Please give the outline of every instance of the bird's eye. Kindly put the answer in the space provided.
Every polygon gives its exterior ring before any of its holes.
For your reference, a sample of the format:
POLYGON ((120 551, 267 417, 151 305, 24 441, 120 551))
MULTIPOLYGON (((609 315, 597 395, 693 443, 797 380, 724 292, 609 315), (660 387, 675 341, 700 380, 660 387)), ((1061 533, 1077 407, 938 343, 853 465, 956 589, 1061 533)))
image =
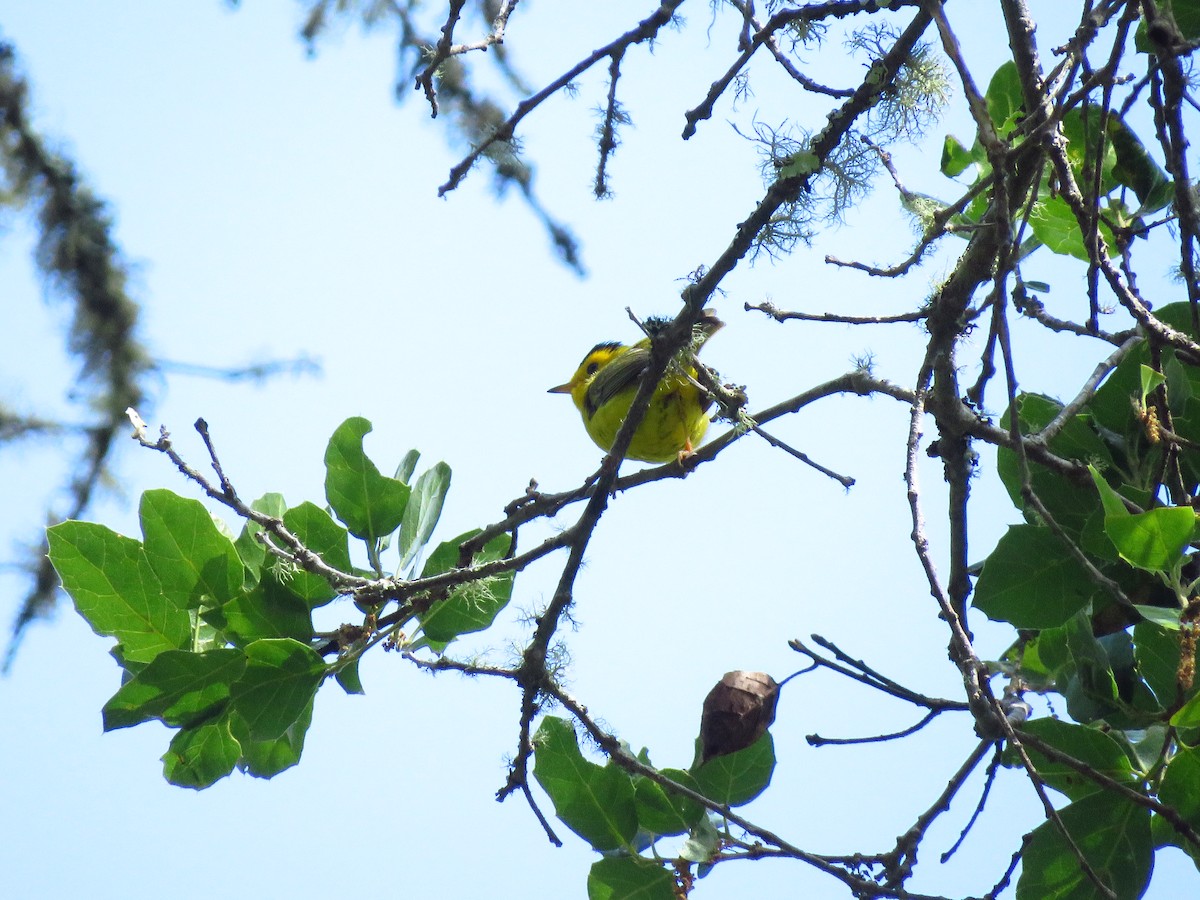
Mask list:
POLYGON ((586 370, 587 375, 591 375, 595 374, 599 367, 599 362, 592 361, 587 367, 586 370))

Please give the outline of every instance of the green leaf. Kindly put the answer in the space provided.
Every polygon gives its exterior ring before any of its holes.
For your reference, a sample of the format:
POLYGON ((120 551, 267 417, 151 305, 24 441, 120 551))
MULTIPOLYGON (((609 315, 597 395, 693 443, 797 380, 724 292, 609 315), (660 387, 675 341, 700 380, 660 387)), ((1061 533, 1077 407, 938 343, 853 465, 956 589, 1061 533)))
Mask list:
POLYGON ((307 731, 311 723, 313 700, 311 698, 298 717, 278 738, 263 740, 254 740, 250 735, 248 726, 240 715, 232 716, 232 730, 242 749, 242 754, 237 764, 240 769, 255 777, 269 778, 297 764, 301 756, 307 731))
POLYGON ((1143 365, 1139 367, 1141 384, 1141 402, 1144 407, 1146 404, 1148 395, 1166 382, 1166 377, 1149 366, 1143 365))
POLYGON ((989 114, 999 137, 1004 138, 1010 133, 1024 114, 1022 90, 1015 62, 1009 61, 1000 66, 993 75, 985 96, 989 114))
MULTIPOLYGON (((640 829, 656 835, 672 835, 686 833, 704 814, 704 807, 691 799, 675 795, 666 788, 649 778, 638 776, 634 779, 637 818, 640 829)), ((674 769, 664 769, 660 774, 696 791, 701 790, 690 772, 674 769)))
POLYGON ((1078 722, 1085 723, 1096 721, 1115 712, 1118 692, 1108 653, 1092 634, 1089 617, 1081 612, 1072 617, 1062 628, 1067 662, 1061 665, 1056 673, 1056 679, 1067 702, 1068 713, 1078 722))
POLYGON ((1167 726, 1163 724, 1153 724, 1135 733, 1121 733, 1117 735, 1119 739, 1123 739, 1135 767, 1142 772, 1149 772, 1161 762, 1161 753, 1167 738, 1167 726))
MULTIPOLYGON (((348 547, 348 535, 346 530, 331 518, 327 512, 314 504, 307 501, 289 510, 283 516, 284 524, 307 548, 315 553, 328 565, 343 572, 349 572, 352 567, 348 547)), ((316 608, 334 599, 338 594, 325 578, 297 567, 287 580, 287 588, 302 599, 311 608, 316 608)))
POLYGON ((1105 515, 1104 530, 1122 558, 1135 567, 1150 571, 1166 572, 1181 561, 1183 549, 1191 539, 1196 527, 1196 516, 1191 507, 1160 507, 1143 513, 1131 514, 1124 510, 1122 515, 1105 515))
MULTIPOLYGON (((1100 773, 1118 782, 1132 786, 1138 782, 1128 755, 1116 740, 1097 728, 1069 723, 1050 718, 1028 721, 1020 731, 1036 736, 1067 754, 1086 763, 1100 773)), ((1040 776, 1048 786, 1063 793, 1073 800, 1077 800, 1102 788, 1066 765, 1044 756, 1035 747, 1027 746, 1027 751, 1040 776)), ((1011 754, 1006 760, 1006 764, 1015 766, 1019 764, 1011 754)))
POLYGON ((948 177, 956 177, 964 171, 975 162, 970 150, 961 143, 958 139, 951 135, 947 135, 944 139, 940 165, 941 172, 948 177))
POLYGON ((716 802, 730 806, 740 806, 754 799, 769 785, 776 762, 772 736, 768 732, 751 745, 733 753, 715 757, 693 771, 700 792, 716 802))
POLYGON ((166 780, 175 785, 197 789, 205 788, 231 773, 242 750, 230 730, 228 719, 223 716, 194 727, 184 728, 175 735, 166 754, 162 758, 166 780))
POLYGON ((557 717, 546 716, 534 737, 535 753, 534 776, 554 803, 557 815, 566 825, 599 852, 629 846, 637 831, 633 784, 629 775, 612 764, 601 766, 586 760, 579 750, 576 736, 571 724, 557 717))
POLYGON ((96 633, 116 638, 120 642, 122 658, 131 663, 147 663, 164 650, 187 648, 191 636, 191 621, 187 610, 174 605, 162 592, 161 585, 140 542, 120 535, 103 526, 77 521, 66 521, 48 529, 49 557, 77 609, 96 633))
MULTIPOLYGON (((1158 799, 1178 812, 1194 830, 1200 831, 1200 748, 1179 748, 1166 768, 1160 787, 1158 799)), ((1164 821, 1169 826, 1165 831, 1168 842, 1196 856, 1197 850, 1189 842, 1164 821)))
POLYGON ((394 476, 395 479, 408 484, 419 460, 420 456, 419 450, 411 449, 405 455, 398 466, 394 476))
MULTIPOLYGON (((256 536, 262 532, 262 527, 252 520, 247 520, 235 542, 235 546, 245 566, 245 586, 250 589, 257 581, 258 575, 266 561, 267 552, 261 541, 256 536)), ((278 493, 268 493, 250 503, 251 509, 269 516, 281 519, 287 508, 283 495, 278 493)))
POLYGON ((1184 40, 1189 42, 1200 39, 1200 3, 1195 0, 1165 0, 1165 5, 1169 7, 1184 40))
POLYGON ((342 423, 331 437, 325 455, 326 474, 325 487, 327 500, 338 517, 354 535, 369 542, 390 535, 401 523, 410 492, 409 486, 400 481, 383 476, 373 462, 364 454, 363 439, 373 428, 365 418, 353 417, 342 423))
POLYGON ((201 653, 177 650, 164 651, 121 687, 103 708, 104 731, 132 726, 151 719, 159 719, 171 726, 187 725, 206 715, 217 705, 229 699, 231 684, 239 678, 245 669, 245 657, 239 650, 217 649, 201 653))
POLYGON ((1156 813, 1151 818, 1151 832, 1153 844, 1155 848, 1170 846, 1176 846, 1189 857, 1196 868, 1200 872, 1200 849, 1192 845, 1184 838, 1178 834, 1173 826, 1164 818, 1156 813))
MULTIPOLYGON (((1166 708, 1174 703, 1178 694, 1177 673, 1180 657, 1180 650, 1177 620, 1173 631, 1148 621, 1138 623, 1133 630, 1134 651, 1139 673, 1158 699, 1160 706, 1166 708)), ((1138 607, 1142 611, 1148 608, 1138 607)))
MULTIPOLYGON (((1097 876, 1121 899, 1141 897, 1149 880, 1153 858, 1149 811, 1103 790, 1089 795, 1060 810, 1061 820, 1097 876)), ((1074 853, 1054 823, 1046 820, 1033 831, 1024 852, 1022 870, 1016 893, 1017 900, 1089 900, 1102 896, 1082 870, 1074 853)))
POLYGON ((335 679, 347 694, 360 695, 365 693, 360 677, 359 668, 360 657, 354 657, 339 667, 335 673, 335 679))
POLYGON ((1096 487, 1104 510, 1106 522, 1110 519, 1117 519, 1131 516, 1121 497, 1107 482, 1094 466, 1088 465, 1089 472, 1096 487))
POLYGON ((1041 631, 1036 642, 1037 650, 1043 665, 1052 672, 1054 685, 1066 699, 1068 712, 1077 722, 1088 723, 1112 716, 1120 718, 1122 708, 1119 703, 1114 664, 1120 667, 1132 666, 1132 650, 1127 647, 1124 653, 1119 647, 1114 648, 1115 663, 1110 658, 1108 649, 1093 636, 1090 615, 1082 610, 1061 626, 1041 631))
MULTIPOLYGON (((990 192, 981 190, 961 214, 953 216, 950 221, 954 228, 953 234, 963 240, 969 239, 973 229, 980 225, 984 216, 990 208, 989 203, 990 192)), ((980 171, 975 180, 976 185, 983 179, 990 177, 991 169, 989 164, 985 162, 979 164, 980 171)))
POLYGON ((638 856, 622 856, 602 859, 594 863, 590 869, 587 881, 588 900, 672 900, 676 898, 674 877, 661 863, 638 856))
MULTIPOLYGON (((431 641, 444 644, 463 634, 479 631, 488 628, 511 598, 514 576, 511 571, 472 580, 451 589, 446 599, 435 601, 429 610, 420 616, 422 632, 431 641)), ((424 578, 450 571, 457 566, 460 545, 477 534, 479 530, 473 530, 439 545, 429 557, 422 573, 424 578)), ((511 549, 511 535, 503 534, 490 540, 472 559, 472 566, 505 558, 511 549)))
POLYGON ((1199 336, 1192 324, 1192 312, 1190 303, 1186 300, 1181 300, 1161 306, 1154 311, 1155 316, 1161 321, 1180 331, 1193 337, 1199 336))
POLYGON ((1171 717, 1170 724, 1178 729, 1194 728, 1200 726, 1200 694, 1196 694, 1171 717))
POLYGON ((316 652, 306 645, 290 639, 261 639, 246 646, 247 667, 241 679, 231 687, 231 703, 248 727, 250 738, 255 741, 277 740, 304 715, 325 674, 324 662, 316 652))
POLYGON ((451 479, 451 470, 443 461, 422 473, 417 481, 406 508, 399 537, 400 562, 398 571, 404 571, 428 541, 439 519, 451 479))
POLYGON ((1043 691, 1053 688, 1053 673, 1043 657, 1042 643, 1045 636, 1054 634, 1055 629, 1042 632, 1028 632, 1025 638, 1014 643, 1000 656, 1000 661, 1006 664, 1035 691, 1043 691))
POLYGON ((1107 723, 1115 729, 1123 729, 1129 727, 1143 727, 1149 723, 1140 717, 1143 713, 1156 718, 1161 714, 1162 710, 1152 692, 1137 673, 1132 638, 1128 631, 1120 630, 1107 634, 1102 634, 1094 639, 1104 652, 1111 677, 1117 688, 1117 695, 1126 708, 1119 711, 1115 709, 1105 716, 1107 723))
MULTIPOLYGON (((1163 355, 1163 369, 1166 376, 1168 406, 1173 418, 1173 427, 1177 434, 1195 443, 1200 439, 1200 374, 1193 365, 1183 363, 1172 353, 1168 352, 1163 355)), ((1193 490, 1200 478, 1200 455, 1193 450, 1183 449, 1181 461, 1191 479, 1189 485, 1193 490)))
POLYGON ((1096 106, 1086 104, 1069 109, 1064 115, 1062 125, 1064 135, 1067 140, 1066 156, 1078 182, 1084 186, 1093 185, 1097 160, 1100 160, 1101 173, 1100 196, 1107 195, 1116 185, 1113 172, 1117 162, 1116 154, 1101 125, 1102 117, 1101 110, 1096 106))
POLYGON ((1173 199, 1175 189, 1168 175, 1149 154, 1135 131, 1128 126, 1122 118, 1111 113, 1107 123, 1107 132, 1116 156, 1116 165, 1112 173, 1117 182, 1132 189, 1141 203, 1141 213, 1151 213, 1166 207, 1173 199))
POLYGON ((202 612, 202 619, 219 631, 230 642, 243 647, 262 638, 290 638, 305 643, 311 639, 313 630, 311 613, 307 603, 278 580, 281 572, 278 566, 268 570, 255 587, 219 608, 202 612))
MULTIPOLYGON (((1079 223, 1067 201, 1059 196, 1047 196, 1034 203, 1029 216, 1030 227, 1037 239, 1055 254, 1072 256, 1083 261, 1090 259, 1079 223)), ((1110 255, 1114 252, 1117 245, 1110 227, 1101 220, 1096 224, 1110 255)))
POLYGON ((1030 525, 1011 526, 988 557, 977 582, 973 605, 994 621, 1007 622, 1018 628, 1043 629, 1061 625, 1086 606, 1097 590, 1082 567, 1048 528, 1030 525))
POLYGON ((423 568, 421 577, 426 578, 446 573, 459 567, 462 544, 480 534, 480 529, 472 529, 449 540, 441 542, 428 557, 423 568))
MULTIPOLYGON (((1068 535, 1084 544, 1090 552, 1094 552, 1086 540, 1089 523, 1098 516, 1101 508, 1096 496, 1086 491, 1080 491, 1076 483, 1035 465, 1030 473, 1033 488, 1049 512, 1068 535)), ((1099 435, 1094 421, 1089 414, 1079 414, 1070 418, 1048 445, 1049 449, 1058 456, 1085 462, 1094 462, 1106 468, 1112 464, 1112 456, 1099 435)), ((1061 403, 1039 394, 1021 394, 1016 401, 1022 434, 1033 434, 1040 431, 1058 416, 1063 407, 1061 403)), ((997 471, 1015 507, 1024 510, 1021 470, 1015 452, 1000 447, 997 458, 997 471)), ((1103 550, 1115 559, 1115 553, 1096 522, 1095 529, 1103 550)), ((1011 409, 1002 416, 1001 425, 1007 429, 1011 421, 1011 409)), ((1029 513, 1030 521, 1039 521, 1029 513)))
POLYGON ((1181 609, 1176 608, 1168 608, 1135 604, 1135 608, 1144 618, 1163 629, 1177 632, 1180 628, 1181 609))
POLYGON ((228 601, 242 588, 243 564, 232 541, 219 530, 211 515, 200 502, 178 496, 168 490, 147 490, 142 496, 139 511, 146 555, 172 605, 193 610, 203 605, 213 606, 228 601))
MULTIPOLYGON (((711 816, 704 816, 697 822, 680 848, 678 857, 692 862, 704 864, 709 862, 720 851, 722 844, 722 836, 713 823, 711 816)), ((700 874, 704 874, 703 867, 700 874)))
MULTIPOLYGON (((1115 436, 1137 433, 1140 429, 1131 401, 1140 391, 1140 367, 1148 362, 1147 345, 1143 342, 1136 345, 1100 385, 1088 406, 1099 425, 1115 436)), ((1163 310, 1155 310, 1160 317, 1163 310)))

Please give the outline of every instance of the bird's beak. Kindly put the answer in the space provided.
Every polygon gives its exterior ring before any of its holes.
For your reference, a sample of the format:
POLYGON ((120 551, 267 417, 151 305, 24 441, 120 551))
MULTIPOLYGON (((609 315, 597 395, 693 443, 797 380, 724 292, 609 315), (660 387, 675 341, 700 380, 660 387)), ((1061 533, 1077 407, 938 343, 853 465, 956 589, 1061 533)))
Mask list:
POLYGON ((561 385, 548 389, 548 393, 570 394, 572 386, 569 382, 561 385))

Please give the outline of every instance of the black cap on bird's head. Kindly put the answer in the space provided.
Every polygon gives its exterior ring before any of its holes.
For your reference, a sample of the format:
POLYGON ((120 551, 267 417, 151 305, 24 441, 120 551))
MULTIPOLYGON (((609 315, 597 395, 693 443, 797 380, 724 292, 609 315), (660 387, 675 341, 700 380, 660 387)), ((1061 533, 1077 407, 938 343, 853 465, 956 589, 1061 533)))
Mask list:
MULTIPOLYGON (((630 348, 617 342, 603 342, 595 346, 586 354, 571 381, 548 389, 548 393, 572 394, 575 389, 585 383, 588 378, 614 358, 625 353, 635 353, 644 356, 649 343, 644 339, 630 348)), ((693 338, 690 349, 695 353, 717 331, 725 325, 717 316, 714 309, 707 308, 702 311, 701 319, 693 326, 693 338)), ((659 337, 675 320, 666 316, 654 316, 646 319, 641 325, 648 339, 652 341, 659 337)), ((630 374, 636 375, 641 369, 630 366, 630 374)), ((629 360, 633 357, 622 357, 629 360)))

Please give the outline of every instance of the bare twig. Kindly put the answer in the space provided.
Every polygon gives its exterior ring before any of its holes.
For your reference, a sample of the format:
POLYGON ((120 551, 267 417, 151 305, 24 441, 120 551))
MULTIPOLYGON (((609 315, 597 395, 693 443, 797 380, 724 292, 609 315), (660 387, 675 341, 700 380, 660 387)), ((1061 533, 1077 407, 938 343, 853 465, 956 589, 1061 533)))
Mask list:
POLYGON ((1185 71, 1179 57, 1190 53, 1172 17, 1161 13, 1157 0, 1142 0, 1141 5, 1147 33, 1154 46, 1154 52, 1162 82, 1162 100, 1158 103, 1156 91, 1151 94, 1167 170, 1171 175, 1175 190, 1174 204, 1179 220, 1180 269, 1191 306, 1193 333, 1200 334, 1200 281, 1197 277, 1196 264, 1197 243, 1200 239, 1200 218, 1187 160, 1187 149, 1190 143, 1183 122, 1183 99, 1188 93, 1189 73, 1185 71))
POLYGON ((967 836, 984 809, 1002 759, 1000 744, 994 744, 995 752, 987 768, 985 782, 974 810, 953 845, 940 856, 940 861, 943 865, 950 860, 964 842, 967 836))
POLYGON ((561 90, 601 60, 624 52, 631 46, 654 39, 662 28, 669 23, 683 0, 662 0, 660 6, 636 26, 609 43, 599 48, 533 95, 520 102, 512 114, 487 138, 482 141, 461 161, 451 169, 449 178, 438 190, 438 195, 443 196, 457 187, 478 159, 495 143, 512 140, 517 126, 530 113, 549 97, 561 90))
POLYGON ((1127 338, 1110 356, 1098 365, 1073 399, 1061 409, 1054 419, 1029 439, 1046 444, 1053 440, 1061 431, 1082 409, 1093 397, 1103 379, 1142 341, 1142 337, 1136 335, 1127 338))
POLYGON ((785 451, 790 455, 821 473, 837 481, 848 491, 857 481, 852 477, 840 474, 814 461, 806 454, 764 430, 757 423, 750 426, 752 431, 760 436, 773 446, 785 451))
POLYGON ((923 729, 941 714, 942 710, 931 710, 916 723, 906 728, 896 731, 862 737, 846 738, 828 738, 814 733, 805 736, 806 741, 810 746, 817 747, 829 745, 849 745, 887 742, 904 738, 916 733, 923 729))
POLYGON ((922 237, 906 259, 892 266, 882 267, 855 261, 845 261, 830 255, 824 257, 827 264, 858 270, 875 277, 893 278, 905 275, 922 260, 933 244, 948 234, 969 230, 972 226, 950 224, 975 198, 992 186, 994 174, 979 178, 958 200, 946 205, 931 197, 925 197, 909 190, 903 184, 888 152, 863 135, 860 140, 874 150, 891 177, 904 207, 920 221, 923 229, 922 237))
POLYGON ((745 302, 744 311, 760 311, 779 322, 793 320, 848 324, 887 324, 920 322, 927 314, 924 310, 887 316, 853 316, 830 313, 815 314, 782 310, 768 301, 757 304, 745 302))
POLYGON ((593 190, 594 195, 599 198, 609 197, 611 193, 607 179, 607 165, 618 145, 618 140, 616 132, 617 125, 626 119, 617 99, 617 86, 620 75, 620 67, 625 51, 625 47, 613 53, 609 67, 609 87, 602 122, 598 131, 598 147, 599 155, 596 178, 593 190))
MULTIPOLYGON (((687 122, 682 137, 687 140, 695 134, 699 122, 711 118, 716 103, 747 64, 760 46, 774 44, 774 35, 783 28, 833 17, 840 17, 875 11, 863 0, 831 0, 831 2, 808 4, 799 8, 789 8, 778 11, 763 25, 757 29, 738 57, 718 80, 714 82, 704 100, 696 107, 684 114, 687 122)), ((804 84, 806 88, 835 96, 850 97, 855 92, 824 89, 808 80, 791 65, 784 66, 792 77, 804 84)), ((916 5, 917 0, 897 0, 895 6, 916 5)), ((777 60, 781 55, 774 49, 777 60)))
MULTIPOLYGON (((801 72, 782 48, 774 32, 769 32, 763 41, 776 61, 785 72, 805 90, 810 92, 838 98, 848 97, 854 92, 850 89, 839 89, 820 84, 801 72)), ((754 33, 763 33, 764 27, 753 14, 752 4, 738 0, 731 0, 731 5, 743 14, 745 23, 742 37, 738 48, 744 50, 750 47, 753 36, 749 29, 753 28, 754 33)))
POLYGON ((963 702, 931 697, 909 689, 884 675, 861 660, 853 659, 832 642, 821 636, 815 634, 810 637, 817 644, 833 653, 835 659, 830 659, 811 649, 798 639, 789 640, 789 645, 792 649, 808 657, 814 665, 825 668, 893 697, 935 712, 962 711, 969 707, 963 702))
POLYGON ((908 831, 898 837, 895 849, 884 858, 884 868, 889 886, 901 886, 910 876, 917 860, 917 851, 928 829, 940 814, 947 811, 953 798, 995 742, 988 740, 981 740, 976 747, 950 779, 942 792, 930 807, 919 816, 908 831))

